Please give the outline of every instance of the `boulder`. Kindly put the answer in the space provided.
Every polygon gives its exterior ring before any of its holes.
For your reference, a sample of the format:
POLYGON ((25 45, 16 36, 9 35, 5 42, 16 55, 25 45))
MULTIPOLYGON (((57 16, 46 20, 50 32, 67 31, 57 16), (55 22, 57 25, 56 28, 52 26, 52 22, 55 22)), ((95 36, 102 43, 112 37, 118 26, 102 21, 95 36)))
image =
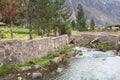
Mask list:
POLYGON ((117 47, 116 54, 119 55, 120 55, 120 42, 118 42, 117 47))
POLYGON ((57 68, 56 72, 60 73, 61 72, 64 70, 61 68, 57 68))
POLYGON ((42 77, 42 73, 38 72, 34 72, 36 73, 32 73, 32 80, 38 80, 39 79, 40 80, 42 77))
POLYGON ((19 71, 26 71, 32 69, 32 67, 28 66, 24 66, 26 67, 21 67, 21 68, 17 70, 19 71))
POLYGON ((18 77, 18 80, 23 80, 22 77, 18 77))
POLYGON ((53 62, 58 63, 62 61, 62 58, 60 57, 55 57, 53 60, 53 62))

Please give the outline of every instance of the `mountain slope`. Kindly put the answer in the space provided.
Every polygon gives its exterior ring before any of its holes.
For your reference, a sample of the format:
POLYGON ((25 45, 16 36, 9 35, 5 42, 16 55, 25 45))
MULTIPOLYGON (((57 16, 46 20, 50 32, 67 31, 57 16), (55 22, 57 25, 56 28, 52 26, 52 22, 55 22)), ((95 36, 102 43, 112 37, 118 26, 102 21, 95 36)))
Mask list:
POLYGON ((107 23, 120 23, 120 0, 66 0, 66 5, 70 7, 73 13, 72 16, 73 19, 77 18, 75 17, 77 14, 77 6, 79 3, 82 4, 83 8, 85 12, 85 14, 88 20, 89 23, 92 16, 93 18, 94 16, 96 24, 99 25, 105 25, 107 23))

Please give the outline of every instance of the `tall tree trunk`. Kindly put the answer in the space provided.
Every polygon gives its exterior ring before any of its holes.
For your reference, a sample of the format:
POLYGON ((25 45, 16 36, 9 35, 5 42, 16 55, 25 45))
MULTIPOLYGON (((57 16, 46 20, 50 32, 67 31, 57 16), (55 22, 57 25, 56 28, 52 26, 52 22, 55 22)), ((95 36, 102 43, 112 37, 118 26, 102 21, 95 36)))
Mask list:
POLYGON ((55 28, 54 31, 54 35, 57 36, 57 28, 55 28))
POLYGON ((32 34, 32 25, 30 21, 29 26, 29 39, 33 39, 32 34))
POLYGON ((10 29, 11 39, 13 39, 13 29, 12 31, 13 22, 11 20, 10 25, 10 29))

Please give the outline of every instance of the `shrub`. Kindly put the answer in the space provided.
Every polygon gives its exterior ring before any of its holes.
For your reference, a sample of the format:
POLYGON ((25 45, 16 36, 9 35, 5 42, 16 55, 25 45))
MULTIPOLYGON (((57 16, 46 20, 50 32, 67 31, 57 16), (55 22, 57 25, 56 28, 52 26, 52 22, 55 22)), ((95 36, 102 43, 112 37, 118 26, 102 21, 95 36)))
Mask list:
POLYGON ((113 50, 115 48, 107 42, 103 43, 102 42, 102 47, 103 51, 113 50))

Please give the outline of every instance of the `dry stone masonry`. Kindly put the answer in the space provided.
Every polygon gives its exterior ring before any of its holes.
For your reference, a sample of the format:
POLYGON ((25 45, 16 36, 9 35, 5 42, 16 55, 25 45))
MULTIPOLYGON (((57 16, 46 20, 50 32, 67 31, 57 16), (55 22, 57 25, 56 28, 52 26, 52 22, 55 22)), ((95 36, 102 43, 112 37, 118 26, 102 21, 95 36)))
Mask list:
POLYGON ((51 51, 61 49, 68 45, 68 36, 66 35, 62 35, 64 36, 54 37, 55 38, 51 37, 45 38, 37 40, 28 40, 24 41, 18 40, 0 41, 0 66, 5 65, 3 64, 18 63, 25 63, 35 59, 38 58, 45 56, 51 52, 51 51))
MULTIPOLYGON (((67 35, 62 35, 64 36, 55 37, 51 37, 35 40, 28 40, 24 41, 20 40, 12 40, 4 41, 0 41, 0 67, 5 64, 16 63, 23 63, 21 64, 28 62, 37 58, 39 58, 45 56, 49 54, 49 52, 56 50, 62 49, 69 44, 68 38, 69 39, 67 35)), ((98 34, 86 34, 72 35, 70 39, 73 40, 75 40, 79 42, 89 42, 95 39, 95 38, 99 38, 99 41, 102 42, 108 42, 115 47, 118 47, 118 42, 120 42, 120 36, 110 34, 106 34, 102 33, 101 34, 97 33, 98 34)))

